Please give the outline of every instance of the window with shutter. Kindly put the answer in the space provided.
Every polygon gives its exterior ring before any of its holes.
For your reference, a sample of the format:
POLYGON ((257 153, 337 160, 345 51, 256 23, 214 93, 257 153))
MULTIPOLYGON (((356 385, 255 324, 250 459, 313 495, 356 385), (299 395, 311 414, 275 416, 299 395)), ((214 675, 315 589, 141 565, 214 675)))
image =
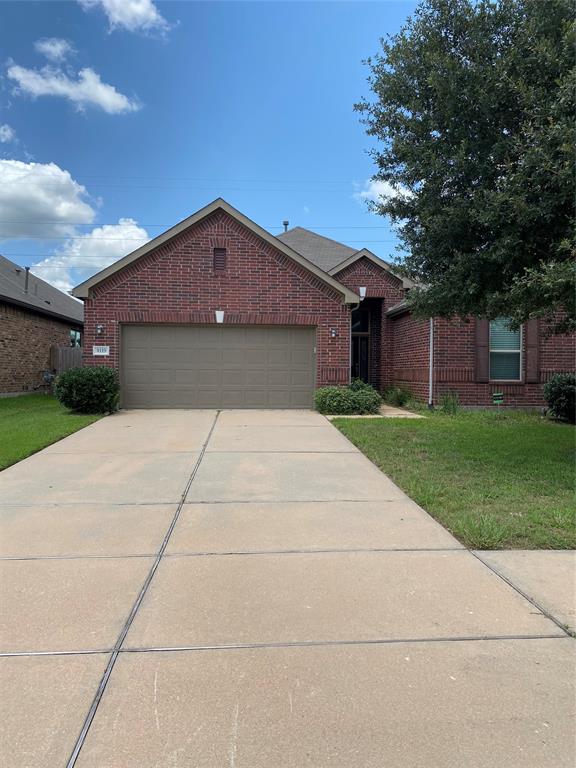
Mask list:
POLYGON ((490 381, 521 381, 522 333, 521 329, 511 331, 506 318, 499 318, 490 322, 489 346, 490 374, 490 381))
POLYGON ((213 248, 213 267, 215 271, 221 271, 226 269, 226 248, 213 248))

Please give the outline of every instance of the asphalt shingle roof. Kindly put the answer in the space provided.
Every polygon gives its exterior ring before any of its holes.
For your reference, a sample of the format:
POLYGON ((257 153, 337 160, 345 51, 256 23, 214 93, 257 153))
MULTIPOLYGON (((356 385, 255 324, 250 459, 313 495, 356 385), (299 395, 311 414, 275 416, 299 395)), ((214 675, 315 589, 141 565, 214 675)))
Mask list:
POLYGON ((25 291, 25 269, 0 255, 0 300, 24 306, 41 313, 72 321, 77 324, 83 324, 83 303, 75 299, 34 275, 30 273, 28 280, 28 292, 25 291))
POLYGON ((296 227, 277 236, 280 240, 323 270, 328 271, 354 254, 357 250, 326 237, 317 234, 301 227, 296 227))

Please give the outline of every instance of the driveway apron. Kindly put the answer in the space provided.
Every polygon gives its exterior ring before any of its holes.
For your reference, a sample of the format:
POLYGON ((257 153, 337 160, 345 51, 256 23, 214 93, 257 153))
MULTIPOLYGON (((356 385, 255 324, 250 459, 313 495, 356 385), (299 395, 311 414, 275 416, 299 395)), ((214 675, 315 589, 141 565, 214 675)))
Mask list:
POLYGON ((0 473, 0 764, 24 768, 305 768, 421 768, 496 768, 571 768, 574 764, 574 643, 558 621, 486 559, 468 551, 410 499, 319 414, 307 411, 157 411, 123 411, 98 422, 0 473))

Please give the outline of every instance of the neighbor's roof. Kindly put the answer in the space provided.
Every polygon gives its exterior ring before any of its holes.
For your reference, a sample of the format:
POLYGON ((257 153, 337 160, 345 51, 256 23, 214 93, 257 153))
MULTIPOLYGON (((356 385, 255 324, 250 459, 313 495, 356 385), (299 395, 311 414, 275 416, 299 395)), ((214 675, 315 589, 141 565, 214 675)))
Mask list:
POLYGON ((72 321, 76 324, 83 324, 83 304, 45 281, 30 273, 28 277, 28 290, 25 291, 26 274, 25 269, 0 255, 0 299, 12 304, 28 308, 36 312, 66 320, 72 321))
POLYGON ((327 272, 356 253, 355 249, 301 227, 295 227, 277 236, 282 241, 306 258, 327 272))
POLYGON ((77 298, 84 298, 88 297, 90 289, 117 272, 166 242, 218 210, 223 211, 271 245, 305 268, 333 289, 342 295, 344 303, 355 303, 359 301, 357 294, 341 284, 303 254, 292 248, 289 243, 285 243, 272 235, 222 199, 218 198, 211 203, 190 216, 139 248, 74 288, 73 293, 77 298))

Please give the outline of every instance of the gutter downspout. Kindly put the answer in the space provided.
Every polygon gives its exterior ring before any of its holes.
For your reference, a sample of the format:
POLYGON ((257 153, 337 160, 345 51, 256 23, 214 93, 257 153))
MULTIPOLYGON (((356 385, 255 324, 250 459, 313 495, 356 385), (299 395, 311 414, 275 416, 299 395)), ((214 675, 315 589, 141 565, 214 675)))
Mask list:
POLYGON ((429 324, 429 375, 428 398, 428 408, 433 410, 434 385, 433 379, 434 373, 434 319, 430 317, 429 324))

